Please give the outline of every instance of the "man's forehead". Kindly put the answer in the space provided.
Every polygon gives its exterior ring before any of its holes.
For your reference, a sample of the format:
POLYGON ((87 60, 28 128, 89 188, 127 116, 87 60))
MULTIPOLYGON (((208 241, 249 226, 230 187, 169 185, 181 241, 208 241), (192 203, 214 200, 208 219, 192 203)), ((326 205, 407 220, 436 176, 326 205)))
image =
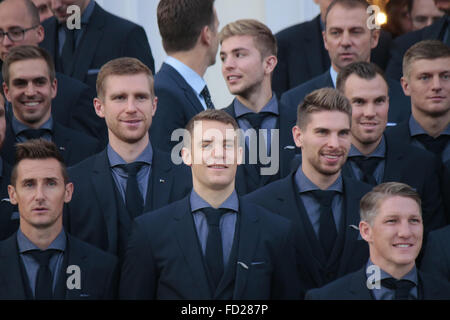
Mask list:
POLYGON ((411 70, 413 71, 417 71, 421 72, 429 70, 432 71, 436 71, 436 70, 440 72, 446 71, 450 71, 450 57, 441 57, 443 58, 429 59, 418 59, 412 62, 411 66, 411 70))
POLYGON ((28 179, 33 179, 62 178, 61 165, 57 159, 51 158, 46 159, 24 159, 19 162, 17 166, 18 177, 19 176, 21 180, 28 179))
POLYGON ((28 11, 21 0, 10 1, 0 2, 0 29, 8 29, 12 27, 20 27, 25 28, 31 26, 32 19, 28 11))
POLYGON ((347 8, 341 5, 337 4, 338 5, 333 6, 329 12, 326 18, 326 24, 327 30, 329 27, 345 25, 346 26, 350 25, 359 26, 366 26, 367 28, 367 23, 366 23, 368 16, 366 9, 361 6, 351 8, 347 8), (345 19, 342 18, 344 15, 345 19))
POLYGON ((10 64, 9 68, 12 78, 25 76, 33 78, 40 77, 44 77, 49 78, 49 72, 48 67, 44 59, 27 59, 25 60, 17 61, 10 64))

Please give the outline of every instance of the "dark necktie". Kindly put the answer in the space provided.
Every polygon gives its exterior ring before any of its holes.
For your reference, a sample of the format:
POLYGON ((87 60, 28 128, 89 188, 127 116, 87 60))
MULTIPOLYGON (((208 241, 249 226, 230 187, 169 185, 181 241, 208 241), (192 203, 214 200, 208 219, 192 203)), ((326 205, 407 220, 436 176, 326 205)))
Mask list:
POLYGON ((201 96, 204 98, 207 109, 215 109, 213 102, 212 102, 210 94, 207 86, 205 84, 205 86, 201 92, 201 96))
POLYGON ((363 174, 362 181, 366 183, 370 184, 374 186, 378 184, 374 176, 375 169, 376 169, 379 164, 382 160, 382 158, 376 157, 370 157, 368 158, 364 156, 357 156, 355 157, 351 157, 350 159, 355 162, 362 172, 363 174))
POLYGON ((128 176, 127 179, 125 198, 126 207, 132 219, 142 214, 143 210, 143 198, 141 193, 139 189, 137 178, 137 174, 141 168, 145 164, 142 162, 134 162, 128 164, 120 165, 119 167, 123 168, 124 171, 126 171, 128 176))
POLYGON ((408 300, 410 291, 415 286, 414 282, 408 280, 400 279, 402 280, 397 280, 393 278, 387 278, 381 280, 381 285, 384 287, 395 291, 394 298, 394 300, 408 300))
POLYGON ((73 62, 75 43, 75 29, 68 29, 67 27, 63 27, 65 34, 65 41, 62 49, 61 56, 61 60, 63 68, 63 70, 65 74, 69 74, 70 73, 71 65, 73 62))
POLYGON ((32 139, 38 139, 42 137, 46 134, 51 134, 51 131, 47 129, 27 129, 21 132, 21 134, 29 140, 32 139))
MULTIPOLYGON (((260 144, 259 141, 259 131, 264 120, 267 117, 274 114, 270 112, 262 112, 256 113, 250 112, 252 113, 247 113, 240 116, 239 119, 246 119, 249 123, 251 127, 252 128, 256 131, 257 139, 258 137, 257 149, 256 151, 258 156, 257 159, 261 159, 259 157, 259 148, 261 147, 263 148, 262 153, 263 154, 267 155, 267 143, 268 142, 264 141, 264 144, 260 144)), ((257 163, 258 166, 262 166, 259 160, 257 163)))
POLYGON ((448 142, 450 138, 450 136, 448 135, 440 135, 439 137, 435 138, 432 137, 426 134, 422 134, 417 136, 416 135, 417 140, 422 143, 425 148, 440 157, 448 142))
POLYGON ((210 207, 202 209, 202 210, 207 220, 208 228, 208 234, 205 253, 205 257, 208 268, 212 276, 214 283, 216 289, 224 272, 223 257, 222 239, 219 226, 220 219, 222 215, 229 211, 228 209, 222 209, 224 208, 217 209, 210 207))
POLYGON ((320 205, 319 234, 319 240, 327 258, 329 257, 331 253, 335 243, 337 236, 337 230, 333 215, 332 208, 332 202, 335 192, 330 190, 313 190, 311 192, 317 201, 320 205))
POLYGON ((53 279, 51 271, 49 267, 49 263, 50 259, 58 250, 53 249, 43 250, 34 250, 29 252, 35 261, 39 263, 39 267, 36 280, 35 291, 35 300, 49 300, 53 298, 53 279))

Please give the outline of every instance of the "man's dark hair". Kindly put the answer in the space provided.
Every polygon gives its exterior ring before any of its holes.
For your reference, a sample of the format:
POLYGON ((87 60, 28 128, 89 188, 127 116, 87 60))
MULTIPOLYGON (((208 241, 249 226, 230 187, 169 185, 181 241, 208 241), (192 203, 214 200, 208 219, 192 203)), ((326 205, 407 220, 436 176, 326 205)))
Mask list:
POLYGON ((157 19, 164 49, 169 54, 173 52, 186 51, 192 49, 195 45, 203 27, 208 26, 214 29, 214 13, 213 6, 214 0, 161 0, 158 5, 157 12, 157 19))
POLYGON ((66 185, 69 181, 69 179, 66 166, 63 158, 59 152, 57 146, 52 142, 42 139, 31 139, 24 142, 16 144, 15 161, 11 174, 11 183, 15 188, 17 180, 17 168, 20 161, 27 159, 35 160, 56 159, 60 163, 62 175, 66 185))
POLYGON ((12 48, 8 54, 3 62, 2 71, 3 78, 5 83, 9 86, 10 78, 10 65, 16 62, 27 60, 36 59, 43 59, 47 64, 50 81, 52 82, 56 77, 54 64, 53 59, 49 53, 45 49, 38 47, 29 45, 25 45, 12 48))
POLYGON ((350 75, 354 74, 360 78, 367 80, 371 80, 375 78, 378 73, 384 80, 387 83, 386 79, 382 70, 375 64, 363 61, 358 61, 360 62, 355 62, 348 65, 341 70, 338 75, 336 83, 336 87, 340 92, 344 92, 345 84, 347 80, 350 75))

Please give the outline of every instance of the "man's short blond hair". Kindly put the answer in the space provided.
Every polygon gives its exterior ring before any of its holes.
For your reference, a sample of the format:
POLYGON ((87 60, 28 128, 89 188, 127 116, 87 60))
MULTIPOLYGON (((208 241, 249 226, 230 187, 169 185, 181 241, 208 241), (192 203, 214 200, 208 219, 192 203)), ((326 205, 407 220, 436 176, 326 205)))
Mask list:
POLYGON ((411 67, 414 62, 418 60, 433 60, 441 58, 450 58, 450 48, 442 42, 438 40, 425 40, 417 43, 412 46, 408 49, 404 55, 403 60, 402 69, 403 67, 403 76, 409 78, 411 71, 411 67))

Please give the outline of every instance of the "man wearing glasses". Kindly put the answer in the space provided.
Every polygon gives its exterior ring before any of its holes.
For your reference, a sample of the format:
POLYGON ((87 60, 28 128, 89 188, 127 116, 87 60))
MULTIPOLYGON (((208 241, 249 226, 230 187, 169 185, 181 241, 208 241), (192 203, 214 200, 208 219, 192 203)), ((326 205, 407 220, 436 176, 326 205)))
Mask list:
MULTIPOLYGON (((53 102, 52 115, 60 124, 69 127, 78 131, 82 131, 97 138, 102 141, 106 141, 106 126, 103 120, 99 120, 95 113, 92 102, 96 93, 86 85, 79 81, 59 73, 57 73, 58 89, 57 95, 53 102)), ((43 40, 45 35, 43 27, 40 25, 38 8, 29 0, 5 0, 0 2, 0 68, 11 49, 18 46, 27 45, 38 46, 43 40)), ((0 83, 3 82, 3 77, 0 72, 0 83)), ((12 112, 6 105, 7 113, 12 112)), ((7 119, 11 116, 8 114, 7 119)))

